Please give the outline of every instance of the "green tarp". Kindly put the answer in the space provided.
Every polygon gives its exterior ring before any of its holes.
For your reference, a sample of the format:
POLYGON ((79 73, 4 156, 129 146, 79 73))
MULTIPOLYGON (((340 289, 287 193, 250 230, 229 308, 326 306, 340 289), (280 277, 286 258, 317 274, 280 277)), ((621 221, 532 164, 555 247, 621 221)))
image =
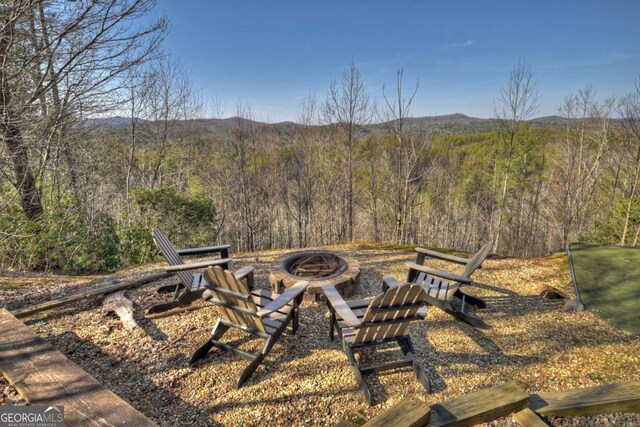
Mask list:
POLYGON ((640 248, 613 246, 606 246, 583 243, 574 243, 569 246, 568 251, 574 283, 581 302, 593 313, 618 327, 633 333, 640 333, 640 248))

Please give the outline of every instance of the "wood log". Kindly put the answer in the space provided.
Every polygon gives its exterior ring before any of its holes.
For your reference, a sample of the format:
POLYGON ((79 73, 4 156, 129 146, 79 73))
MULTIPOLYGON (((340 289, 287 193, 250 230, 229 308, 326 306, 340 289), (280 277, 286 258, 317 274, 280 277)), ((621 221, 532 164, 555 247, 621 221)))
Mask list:
POLYGON ((89 298, 139 286, 154 281, 166 278, 172 275, 166 272, 161 272, 141 277, 141 278, 103 287, 83 292, 67 297, 57 299, 33 306, 13 311, 12 314, 17 318, 22 318, 43 311, 52 309, 61 306, 69 304, 89 298))
POLYGON ((138 327, 137 321, 133 318, 133 303, 124 295, 124 291, 119 291, 107 295, 103 301, 103 313, 115 313, 121 320, 125 329, 130 331, 138 327))

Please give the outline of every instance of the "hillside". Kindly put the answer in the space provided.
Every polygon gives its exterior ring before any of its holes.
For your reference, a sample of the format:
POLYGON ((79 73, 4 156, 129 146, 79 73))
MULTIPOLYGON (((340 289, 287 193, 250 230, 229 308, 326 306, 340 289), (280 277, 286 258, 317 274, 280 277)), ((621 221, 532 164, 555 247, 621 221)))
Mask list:
MULTIPOLYGON (((178 129, 202 136, 209 135, 220 135, 238 127, 239 123, 256 127, 264 127, 275 132, 282 138, 282 142, 288 142, 302 125, 289 121, 270 123, 250 120, 238 117, 179 120, 174 121, 178 129)), ((409 117, 404 121, 409 128, 423 128, 428 129, 438 135, 448 134, 486 132, 499 129, 499 121, 494 118, 481 118, 469 116, 460 113, 438 116, 409 117)), ((97 130, 120 129, 129 127, 132 119, 118 116, 103 118, 87 118, 77 126, 86 130, 97 130)), ((533 128, 552 128, 566 125, 572 123, 579 122, 579 119, 569 119, 558 116, 545 116, 532 119, 528 121, 533 128)), ((390 122, 371 123, 366 128, 373 133, 381 132, 392 123, 390 122)), ((149 124, 147 120, 139 119, 138 124, 149 124)))
MULTIPOLYGON (((213 352, 195 367, 188 367, 187 358, 208 335, 217 317, 217 308, 208 305, 196 311, 159 319, 144 319, 144 309, 169 297, 156 294, 155 287, 172 279, 128 290, 140 328, 129 333, 117 318, 104 316, 101 299, 83 301, 25 319, 36 333, 151 419, 164 425, 289 425, 335 425, 343 419, 367 421, 410 394, 428 404, 438 402, 509 380, 520 381, 528 392, 563 390, 611 382, 640 380, 636 364, 640 351, 640 339, 615 328, 587 311, 579 313, 562 310, 563 301, 543 299, 535 286, 548 283, 571 294, 565 256, 533 259, 489 259, 474 276, 477 283, 467 291, 486 300, 487 309, 474 312, 491 326, 491 330, 477 330, 430 306, 426 320, 413 323, 410 328, 419 362, 426 370, 432 385, 431 394, 424 391, 409 368, 365 377, 373 390, 375 406, 365 406, 339 341, 329 341, 325 304, 304 302, 300 311, 300 333, 284 335, 254 375, 239 391, 233 386, 246 361, 229 353, 213 352)), ((328 248, 357 259, 363 268, 356 299, 377 295, 383 274, 401 278, 406 274, 405 262, 415 260, 415 254, 376 246, 341 245, 328 248)), ((78 281, 89 279, 92 283, 60 286, 68 281, 35 276, 34 281, 50 283, 11 289, 0 286, 0 305, 12 310, 103 283, 109 278, 77 277, 78 281)), ((234 270, 250 264, 256 268, 256 287, 268 288, 268 272, 276 268, 283 250, 232 255, 234 270)), ((553 425, 634 425, 639 421, 638 415, 615 415, 546 419, 553 425)), ((161 262, 119 272, 118 279, 124 280, 162 268, 161 262)), ((234 332, 229 340, 242 339, 243 348, 255 350, 261 343, 234 332)), ((365 357, 388 358, 387 351, 365 357)), ((432 265, 442 270, 448 265, 438 261, 432 265)), ((501 419, 493 425, 505 425, 501 419)))

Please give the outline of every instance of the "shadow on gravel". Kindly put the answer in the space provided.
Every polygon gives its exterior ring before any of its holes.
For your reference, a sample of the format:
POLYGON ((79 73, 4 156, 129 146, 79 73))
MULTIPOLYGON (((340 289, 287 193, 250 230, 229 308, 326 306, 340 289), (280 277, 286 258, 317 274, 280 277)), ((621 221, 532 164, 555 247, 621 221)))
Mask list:
POLYGON ((52 345, 110 390, 155 422, 162 426, 181 426, 185 425, 204 426, 222 426, 209 418, 210 409, 206 407, 198 408, 186 402, 171 392, 170 387, 160 387, 151 379, 156 363, 152 361, 142 361, 133 359, 129 357, 118 359, 105 352, 100 347, 80 338, 75 332, 66 332, 47 339, 52 345), (127 381, 123 381, 122 375, 128 376, 127 381), (180 415, 186 413, 190 415, 180 415))

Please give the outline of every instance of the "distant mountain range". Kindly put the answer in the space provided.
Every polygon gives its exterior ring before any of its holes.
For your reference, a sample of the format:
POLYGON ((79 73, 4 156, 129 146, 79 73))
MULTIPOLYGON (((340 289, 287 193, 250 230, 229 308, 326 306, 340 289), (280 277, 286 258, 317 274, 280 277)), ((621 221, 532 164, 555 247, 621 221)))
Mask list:
MULTIPOLYGON (((438 134, 491 131, 498 129, 498 120, 494 118, 478 118, 459 113, 438 116, 410 117, 404 120, 408 127, 428 127, 438 134)), ((219 119, 215 118, 207 119, 193 119, 177 121, 180 128, 203 134, 218 134, 236 127, 240 120, 257 126, 266 126, 274 130, 287 139, 293 135, 296 129, 304 125, 288 121, 276 123, 267 123, 234 117, 219 119)), ((131 126, 131 118, 114 116, 105 118, 89 118, 80 123, 79 127, 95 130, 131 126)), ((546 116, 528 120, 533 127, 548 128, 565 125, 578 119, 569 119, 558 116, 546 116)), ((375 123, 368 126, 371 131, 375 132, 385 127, 388 123, 375 123)), ((144 124, 149 122, 140 118, 137 124, 144 124)))

